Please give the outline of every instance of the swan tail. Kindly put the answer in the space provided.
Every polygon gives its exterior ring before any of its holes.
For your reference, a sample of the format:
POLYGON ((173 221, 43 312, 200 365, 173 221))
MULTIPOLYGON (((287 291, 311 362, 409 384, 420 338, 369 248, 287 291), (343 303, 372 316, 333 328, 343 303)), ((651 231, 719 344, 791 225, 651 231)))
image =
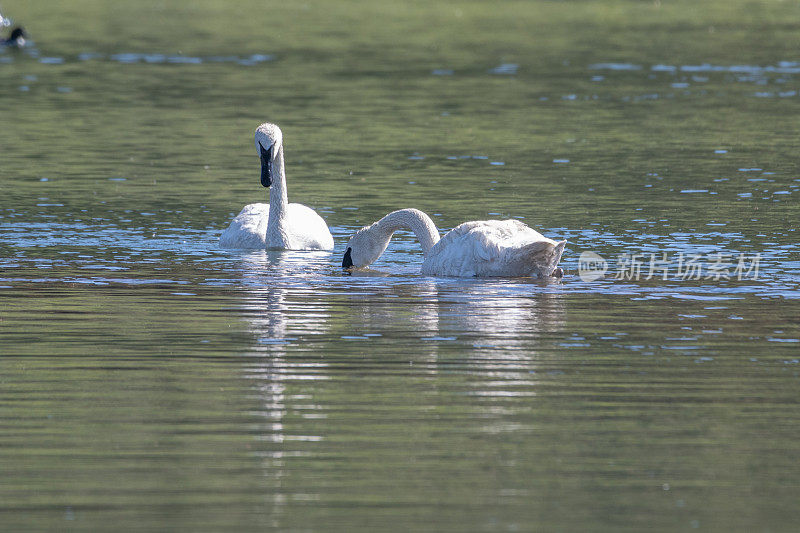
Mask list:
POLYGON ((538 277, 547 277, 552 275, 558 264, 564 251, 567 241, 563 240, 558 242, 548 241, 539 241, 531 243, 522 247, 520 257, 524 267, 525 274, 538 277))

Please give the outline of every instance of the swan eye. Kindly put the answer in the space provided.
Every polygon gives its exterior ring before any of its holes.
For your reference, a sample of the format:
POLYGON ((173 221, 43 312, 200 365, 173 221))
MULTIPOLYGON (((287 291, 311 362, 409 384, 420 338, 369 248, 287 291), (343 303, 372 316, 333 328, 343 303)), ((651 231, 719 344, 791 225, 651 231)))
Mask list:
POLYGON ((352 248, 348 247, 344 255, 342 263, 342 267, 346 269, 350 268, 353 266, 353 262, 351 256, 351 254, 352 248))
POLYGON ((270 187, 272 180, 272 153, 274 145, 273 145, 267 150, 259 141, 261 165, 261 182, 264 187, 270 187))

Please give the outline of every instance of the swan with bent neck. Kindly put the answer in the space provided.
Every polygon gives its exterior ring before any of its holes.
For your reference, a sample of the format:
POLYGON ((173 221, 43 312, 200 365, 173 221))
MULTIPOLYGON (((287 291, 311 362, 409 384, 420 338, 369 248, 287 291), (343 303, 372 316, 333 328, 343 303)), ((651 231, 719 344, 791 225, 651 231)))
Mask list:
POLYGON ((257 203, 246 205, 234 219, 220 237, 220 246, 224 248, 253 249, 300 250, 333 250, 334 245, 332 236, 324 220, 313 209, 301 204, 288 202, 283 150, 282 133, 277 124, 265 123, 256 128, 255 143, 261 162, 261 184, 269 189, 269 204, 257 203))
POLYGON ((425 259, 421 268, 421 274, 435 276, 478 277, 561 277, 563 271, 557 267, 567 240, 557 241, 547 238, 518 220, 493 220, 465 222, 451 230, 440 239, 439 233, 433 221, 424 213, 416 209, 402 209, 390 213, 376 222, 357 231, 348 242, 342 264, 343 268, 363 268, 377 260, 384 252, 394 232, 403 229, 413 231, 421 245, 425 259))

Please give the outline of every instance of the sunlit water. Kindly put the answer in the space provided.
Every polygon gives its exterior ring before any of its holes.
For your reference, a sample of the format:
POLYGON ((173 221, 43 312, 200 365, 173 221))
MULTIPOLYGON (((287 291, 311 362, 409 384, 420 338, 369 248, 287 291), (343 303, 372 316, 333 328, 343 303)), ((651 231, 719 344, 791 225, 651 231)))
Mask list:
MULTIPOLYGON (((671 38, 669 21, 687 25, 683 11, 641 7, 642 27, 595 6, 581 14, 559 4, 512 9, 421 7, 398 16, 317 5, 266 10, 256 2, 236 7, 207 0, 190 9, 151 3, 83 19, 79 35, 64 36, 73 14, 3 3, 4 13, 27 25, 32 41, 25 50, 0 50, 0 440, 0 519, 8 529, 97 528, 203 530, 608 530, 683 529, 791 531, 796 526, 800 446, 800 329, 796 133, 800 64, 785 29, 772 12, 760 14, 771 29, 749 50, 747 38, 699 25, 688 49, 671 38), (371 269, 349 275, 340 269, 344 243, 353 231, 402 206, 429 212, 442 232, 466 220, 516 217, 550 237, 568 239, 563 280, 430 278, 419 275, 422 254, 412 235, 401 231, 371 269), (216 239, 243 204, 264 200, 251 132, 263 120, 277 121, 284 131, 290 200, 313 206, 327 220, 337 244, 334 253, 221 251, 216 239), (602 275, 588 276, 580 255, 591 251, 604 260, 602 275), (273 20, 292 21, 280 38, 264 38, 260 27, 273 20), (543 18, 552 21, 533 42, 527 30, 543 18)), ((731 27, 751 16, 746 6, 725 7, 731 27)), ((719 23, 712 4, 697 20, 719 23)))

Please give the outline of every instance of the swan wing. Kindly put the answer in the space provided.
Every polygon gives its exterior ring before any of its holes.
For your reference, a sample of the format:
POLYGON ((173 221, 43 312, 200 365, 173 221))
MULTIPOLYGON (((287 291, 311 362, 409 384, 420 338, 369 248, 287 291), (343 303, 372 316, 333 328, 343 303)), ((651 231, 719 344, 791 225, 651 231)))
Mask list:
POLYGON ((312 209, 302 204, 292 203, 287 206, 286 239, 291 249, 304 250, 333 250, 334 246, 333 238, 324 219, 312 209))
MULTIPOLYGON (((324 220, 313 209, 301 204, 288 204, 287 209, 286 232, 285 239, 287 249, 304 250, 313 249, 332 250, 334 245, 332 236, 324 220)), ((263 203, 255 203, 245 206, 241 211, 231 222, 229 226, 220 237, 220 244, 221 248, 238 249, 263 249, 267 247, 266 232, 268 226, 269 204, 263 203)))
POLYGON ((423 264, 422 273, 428 275, 469 277, 474 276, 521 276, 542 275, 552 262, 552 253, 557 245, 555 241, 547 238, 518 220, 491 220, 468 222, 460 225, 449 232, 434 246, 423 264))
POLYGON ((221 248, 240 249, 264 249, 266 245, 266 233, 269 210, 269 203, 253 203, 245 206, 241 211, 231 222, 229 226, 220 237, 220 244, 221 248))

